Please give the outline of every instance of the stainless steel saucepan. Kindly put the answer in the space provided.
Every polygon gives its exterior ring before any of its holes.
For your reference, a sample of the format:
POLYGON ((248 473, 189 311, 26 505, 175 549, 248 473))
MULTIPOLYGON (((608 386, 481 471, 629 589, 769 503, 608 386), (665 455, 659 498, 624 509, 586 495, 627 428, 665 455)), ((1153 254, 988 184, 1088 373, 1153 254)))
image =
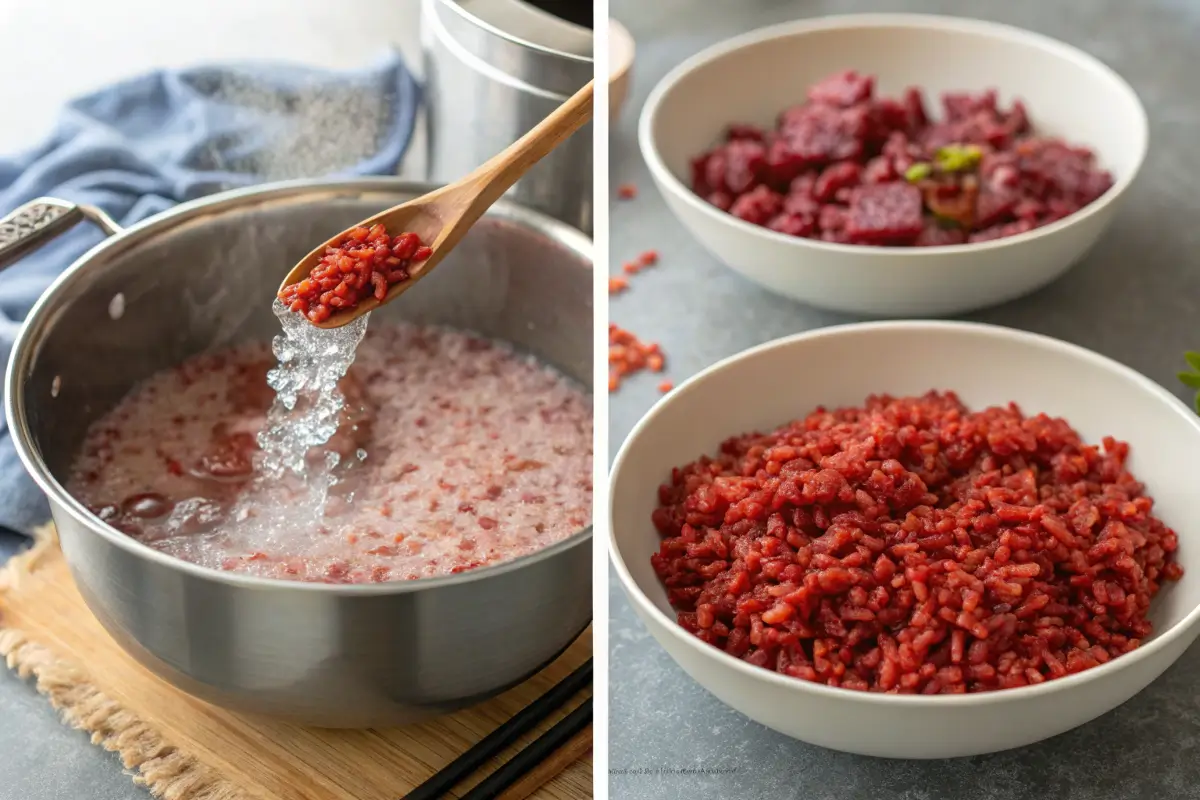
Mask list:
MULTIPOLYGON (((421 0, 421 10, 428 179, 446 183, 464 176, 529 130, 594 78, 592 4, 577 0, 421 0)), ((520 179, 508 196, 591 234, 594 214, 592 190, 593 138, 590 124, 569 138, 520 179)))
MULTIPOLYGON (((293 583, 218 572, 170 558, 107 526, 63 490, 63 479, 90 423, 114 405, 137 381, 203 351, 272 336, 279 327, 269 307, 280 276, 312 246, 356 221, 435 187, 388 179, 293 182, 222 194, 186 204, 124 230, 94 211, 58 201, 35 201, 0 227, 0 261, 88 217, 112 235, 69 268, 36 304, 14 348, 6 379, 5 413, 21 459, 48 497, 67 563, 88 606, 117 641, 153 672, 191 694, 226 707, 334 728, 401 724, 477 702, 521 681, 563 651, 591 619, 591 526, 532 556, 445 578, 356 586, 293 583)), ((376 325, 398 318, 457 326, 511 342, 590 387, 592 383, 592 245, 585 235, 545 216, 502 202, 494 207, 439 269, 416 290, 376 313, 376 325)))

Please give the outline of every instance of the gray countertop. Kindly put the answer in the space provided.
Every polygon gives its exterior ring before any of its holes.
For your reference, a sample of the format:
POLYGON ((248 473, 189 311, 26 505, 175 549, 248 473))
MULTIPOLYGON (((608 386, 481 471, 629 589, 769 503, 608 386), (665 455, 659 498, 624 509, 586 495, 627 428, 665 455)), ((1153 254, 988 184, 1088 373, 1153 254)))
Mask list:
MULTIPOLYGON (((0 106, 29 108, 16 123, 8 115, 0 129, 0 148, 6 155, 34 144, 45 134, 59 107, 76 95, 131 75, 156 68, 252 59, 296 60, 333 70, 363 67, 389 47, 398 47, 414 70, 419 70, 418 0, 344 0, 335 4, 321 0, 212 0, 164 4, 155 0, 62 0, 54 5, 37 0, 5 0, 0 3, 0 31, 7 33, 0 55, 0 106), (44 41, 71 41, 48 59, 44 41), (271 37, 262 38, 262 18, 271 18, 271 37), (354 47, 329 47, 329 42, 353 39, 354 47), (30 83, 28 65, 38 65, 37 83, 30 83)), ((146 800, 150 793, 134 785, 116 756, 89 744, 87 735, 64 726, 30 682, 21 680, 0 663, 0 800, 146 800)), ((418 130, 404 164, 403 177, 423 177, 423 136, 418 130)), ((0 565, 26 544, 25 539, 0 531, 0 565)))
MULTIPOLYGON (((1151 120, 1151 156, 1113 228, 1089 258, 1052 286, 1031 297, 970 317, 1048 334, 1095 349, 1135 368, 1185 397, 1174 377, 1186 349, 1200 349, 1200 194, 1194 184, 1200 173, 1200 98, 1195 83, 1193 43, 1200 34, 1200 2, 1089 0, 938 1, 694 0, 612 0, 612 15, 629 27, 639 46, 630 98, 610 144, 612 184, 633 181, 642 190, 638 200, 614 203, 611 219, 613 267, 651 247, 661 252, 660 266, 638 275, 633 289, 611 302, 611 321, 665 347, 669 378, 678 382, 715 361, 769 339, 853 318, 814 310, 768 294, 719 265, 676 223, 655 191, 636 146, 636 119, 648 91, 675 63, 708 45, 749 29, 802 16, 854 11, 927 11, 982 17, 1030 28, 1077 45, 1107 61, 1131 82, 1146 104, 1151 120)), ((896 800, 1038 798, 1102 800, 1139 797, 1200 798, 1200 646, 1195 646, 1150 688, 1102 719, 1033 747, 991 756, 948 761, 902 762, 845 755, 800 743, 750 721, 718 702, 687 677, 642 628, 614 577, 611 582, 610 796, 622 800, 680 797, 717 797, 896 800)), ((611 397, 610 452, 614 453, 636 421, 659 398, 656 375, 633 378, 611 397)))

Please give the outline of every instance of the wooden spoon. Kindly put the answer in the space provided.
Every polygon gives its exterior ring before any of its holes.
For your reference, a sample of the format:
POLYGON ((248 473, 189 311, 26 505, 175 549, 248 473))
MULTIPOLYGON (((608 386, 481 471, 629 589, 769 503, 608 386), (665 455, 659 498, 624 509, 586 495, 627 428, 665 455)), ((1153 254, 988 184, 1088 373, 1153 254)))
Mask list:
MULTIPOLYGON (((382 303, 372 295, 364 298, 354 308, 335 311, 328 319, 314 324, 322 328, 337 328, 400 296, 434 268, 459 242, 473 224, 527 171, 591 119, 593 111, 593 81, 589 83, 518 140, 461 180, 382 212, 351 227, 368 227, 382 223, 391 237, 406 231, 416 233, 433 252, 428 258, 409 267, 410 278, 391 285, 382 303)), ((288 274, 281 285, 281 289, 307 278, 328 247, 341 240, 349 230, 311 250, 288 274)))

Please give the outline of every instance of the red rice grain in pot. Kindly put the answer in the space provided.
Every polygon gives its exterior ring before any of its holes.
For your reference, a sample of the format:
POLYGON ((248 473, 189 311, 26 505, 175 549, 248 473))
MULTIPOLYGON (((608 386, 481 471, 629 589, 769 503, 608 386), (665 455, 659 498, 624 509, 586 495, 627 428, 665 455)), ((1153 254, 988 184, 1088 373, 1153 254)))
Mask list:
POLYGON ((256 342, 197 356, 147 379, 90 427, 67 482, 68 491, 108 524, 158 551, 202 566, 266 578, 331 583, 368 583, 445 576, 527 555, 569 538, 591 521, 593 411, 590 396, 566 377, 504 344, 453 329, 402 323, 372 327, 359 347, 354 364, 339 385, 346 401, 335 436, 309 454, 316 464, 337 453, 342 463, 321 509, 309 508, 310 476, 259 480, 263 455, 256 442, 275 397, 266 374, 276 363, 267 344, 256 342))
POLYGON ((891 693, 964 693, 1025 686, 1085 670, 1136 649, 1153 630, 1146 611, 1163 583, 1180 579, 1176 533, 1152 514, 1153 500, 1125 466, 1129 445, 1105 437, 1102 447, 1085 444, 1065 419, 1024 415, 1014 404, 971 412, 952 393, 931 392, 921 397, 871 396, 864 406, 814 412, 766 434, 750 433, 724 441, 716 458, 705 457, 674 470, 670 482, 661 487, 653 522, 663 539, 652 561, 685 630, 751 664, 794 677, 842 688, 891 693))

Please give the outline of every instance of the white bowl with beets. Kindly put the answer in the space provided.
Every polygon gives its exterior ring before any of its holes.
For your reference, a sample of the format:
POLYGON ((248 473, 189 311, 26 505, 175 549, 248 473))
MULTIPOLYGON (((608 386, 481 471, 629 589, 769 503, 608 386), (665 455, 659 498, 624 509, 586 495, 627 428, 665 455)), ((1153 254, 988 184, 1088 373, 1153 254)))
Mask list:
POLYGON ((1097 59, 1073 47, 1035 33, 989 22, 938 16, 869 14, 827 17, 767 27, 718 44, 686 60, 663 79, 645 103, 639 126, 640 147, 654 179, 674 214, 701 244, 726 265, 773 292, 835 311, 878 316, 936 316, 962 313, 1021 297, 1055 280, 1083 257, 1104 233, 1145 158, 1148 140, 1147 114, 1129 84, 1097 59), (738 152, 693 174, 693 161, 729 140, 732 125, 738 152), (858 170, 805 179, 840 161, 858 162, 858 170), (906 100, 911 86, 922 90, 927 121, 906 100), (941 100, 945 93, 973 95, 975 100, 959 99, 951 116, 941 100), (864 77, 873 96, 869 106, 861 103, 864 77))
MULTIPOLYGON (((1200 632, 1200 519, 1193 476, 1200 470, 1200 418, 1166 390, 1121 364, 1072 344, 1012 329, 970 323, 897 321, 829 327, 768 343, 716 363, 676 388, 639 422, 620 449, 611 472, 610 552, 622 587, 648 630, 687 674, 725 704, 763 725, 800 740, 845 752, 896 758, 942 758, 976 755, 1029 745, 1081 725, 1128 701, 1177 660, 1200 632), (706 482, 683 467, 747 430, 768 433, 822 405, 830 409, 862 405, 868 395, 918 396, 931 390, 954 391, 968 409, 1003 421, 1007 403, 1016 402, 1042 443, 1066 428, 1037 414, 1063 418, 1085 443, 1099 448, 1054 455, 1044 447, 1028 460, 1052 459, 1018 510, 996 497, 993 513, 983 505, 964 551, 903 528, 872 532, 871 523, 817 522, 787 516, 807 508, 858 509, 868 520, 881 519, 868 510, 900 467, 884 463, 848 497, 771 504, 753 491, 727 509, 704 498, 706 482), (1135 590, 1148 605, 1136 607, 1137 647, 1092 629, 1084 642, 1069 626, 1109 625, 1135 590), (1064 486, 1085 487, 1084 495, 1125 494, 1094 520, 1087 505, 1056 506, 1064 486), (1096 593, 1111 563, 1132 573, 1129 596, 1107 585, 1096 593), (829 555, 857 577, 854 587, 826 585, 829 555), (1081 454, 1104 467, 1082 479, 1068 473, 1081 454), (1128 543, 1140 572, 1108 549, 1136 528, 1128 543), (923 604, 936 596, 941 625, 918 620, 923 604), (666 524, 661 516, 671 506, 688 511, 688 525, 666 524), (1107 435, 1129 444, 1126 475, 1119 466, 1121 446, 1101 444, 1107 435), (899 676, 873 661, 872 649, 901 664, 899 676), (690 614, 682 596, 700 586, 700 575, 707 581, 690 614), (1055 658, 1032 649, 1025 636, 1049 642, 1055 658), (921 655, 922 625, 941 636, 921 655), (977 567, 973 579, 951 569, 951 559, 977 567), (818 588, 831 609, 805 607, 818 588), (985 525, 991 513, 1004 518, 999 536, 985 525), (729 549, 728 557, 703 552, 715 540, 729 549), (883 629, 872 631, 862 608, 871 608, 883 629), (1022 364, 1020 381, 995 364, 1022 364), (890 658, 883 634, 899 642, 898 657, 890 658), (750 587, 735 587, 741 571, 754 573, 750 587), (757 514, 761 527, 745 533, 739 527, 757 514), (1065 588, 1078 575, 1089 575, 1086 588, 1065 588), (1118 645, 1115 656, 1095 651, 1100 642, 1118 645), (828 369, 831 364, 871 364, 869 369, 828 369), (1043 592, 1029 565, 1041 562, 1043 592), (969 586, 977 577, 986 588, 973 598, 969 586), (1127 512, 1128 530, 1108 523, 1127 512), (1041 521, 1013 522, 1017 513, 1038 516, 1041 521), (823 615, 835 607, 843 623, 832 622, 823 615), (663 484, 692 492, 685 501, 663 484), (716 616, 703 621, 706 596, 716 616), (847 546, 833 550, 829 540, 841 536, 847 546), (1072 543, 1070 552, 1057 550, 1061 537, 1072 543), (1020 545, 1008 534, 1033 537, 1020 545), (691 536, 686 554, 675 546, 691 536), (789 632, 799 640, 768 639, 789 632), (1052 526, 1051 514, 1070 522, 1052 526)), ((709 462, 715 491, 744 491, 746 478, 798 475, 761 448, 762 469, 709 462)), ((910 523, 962 508, 947 502, 928 512, 892 508, 885 516, 910 523)), ((826 455, 801 482, 818 493, 834 463, 826 455)), ((997 470, 982 492, 1025 490, 997 470)), ((948 499, 963 478, 954 474, 927 486, 948 499)), ((886 434, 868 424, 883 451, 886 434)), ((915 449, 897 457, 912 468, 915 449)), ((952 464, 953 443, 939 450, 952 464)))

